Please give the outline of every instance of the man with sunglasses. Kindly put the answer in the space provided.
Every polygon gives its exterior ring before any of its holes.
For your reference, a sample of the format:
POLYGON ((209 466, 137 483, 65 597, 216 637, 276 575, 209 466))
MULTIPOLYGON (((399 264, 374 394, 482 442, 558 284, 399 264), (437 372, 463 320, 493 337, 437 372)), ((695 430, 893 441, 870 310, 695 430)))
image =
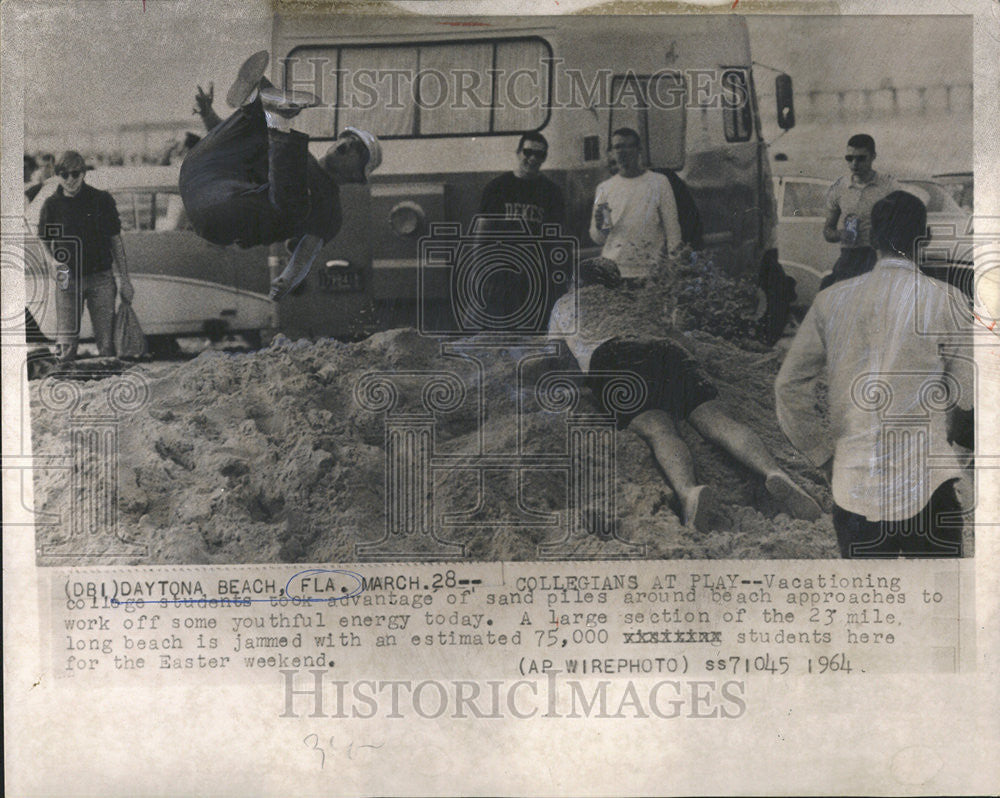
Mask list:
POLYGON ((648 170, 642 162, 640 136, 632 128, 619 128, 612 133, 610 150, 619 168, 614 175, 597 186, 590 230, 591 239, 602 246, 602 258, 615 262, 622 278, 635 279, 647 277, 660 256, 681 246, 683 239, 674 192, 670 182, 664 175, 648 170))
POLYGON ((823 278, 820 285, 821 290, 836 282, 871 271, 877 259, 876 251, 871 245, 871 210, 877 202, 899 188, 892 176, 878 173, 871 167, 876 156, 874 139, 868 134, 856 134, 848 140, 845 158, 851 172, 835 181, 827 192, 826 201, 827 214, 823 234, 826 241, 841 244, 841 253, 830 274, 823 278))
POLYGON ((114 356, 113 325, 115 309, 116 282, 113 270, 117 273, 122 301, 131 302, 135 293, 128 276, 125 252, 121 237, 121 224, 115 201, 110 193, 86 185, 84 178, 87 167, 81 153, 67 150, 55 165, 60 184, 52 195, 45 200, 40 212, 38 229, 40 236, 56 260, 56 307, 58 328, 57 339, 58 357, 63 363, 74 360, 77 353, 80 322, 84 301, 89 313, 99 354, 104 357, 114 356))
POLYGON ((223 122, 212 109, 213 91, 198 91, 195 110, 202 118, 209 133, 185 156, 180 175, 180 190, 189 219, 198 235, 216 244, 249 247, 285 241, 291 257, 285 271, 271 283, 271 299, 279 300, 304 280, 324 244, 336 237, 342 222, 339 185, 351 183, 364 184, 381 162, 381 147, 376 137, 367 131, 347 126, 336 142, 319 161, 308 152, 309 136, 292 128, 292 121, 303 109, 320 104, 318 98, 308 92, 280 90, 263 76, 270 58, 266 50, 248 57, 227 95, 227 103, 238 110, 223 122))
POLYGON ((514 170, 492 180, 484 189, 481 200, 480 213, 498 215, 508 218, 520 218, 526 221, 532 233, 538 235, 544 222, 563 224, 565 212, 563 197, 559 187, 540 172, 548 153, 548 143, 544 136, 537 132, 528 132, 521 136, 516 150, 517 162, 514 170))
MULTIPOLYGON (((541 236, 542 224, 565 224, 565 206, 562 192, 556 184, 541 173, 541 168, 547 157, 549 144, 541 133, 530 131, 521 136, 516 149, 517 162, 514 171, 503 174, 486 185, 481 198, 480 213, 512 220, 523 220, 532 236, 541 236)), ((509 271, 504 270, 495 273, 485 289, 489 315, 499 318, 515 313, 525 301, 527 286, 518 284, 518 276, 509 271)), ((551 285, 548 292, 549 306, 542 318, 540 330, 546 329, 548 312, 558 295, 566 287, 551 285)), ((500 220, 489 220, 479 228, 480 232, 500 231, 500 220)))

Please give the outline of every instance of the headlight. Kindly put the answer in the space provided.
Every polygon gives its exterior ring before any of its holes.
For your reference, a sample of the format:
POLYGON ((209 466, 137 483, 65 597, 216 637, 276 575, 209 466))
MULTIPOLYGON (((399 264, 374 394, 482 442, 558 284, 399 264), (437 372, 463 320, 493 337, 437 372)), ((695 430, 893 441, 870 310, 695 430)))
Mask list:
POLYGON ((423 231, 426 221, 426 215, 420 205, 411 201, 403 201, 393 207, 389 215, 389 223, 394 233, 401 237, 413 237, 418 235, 423 231))

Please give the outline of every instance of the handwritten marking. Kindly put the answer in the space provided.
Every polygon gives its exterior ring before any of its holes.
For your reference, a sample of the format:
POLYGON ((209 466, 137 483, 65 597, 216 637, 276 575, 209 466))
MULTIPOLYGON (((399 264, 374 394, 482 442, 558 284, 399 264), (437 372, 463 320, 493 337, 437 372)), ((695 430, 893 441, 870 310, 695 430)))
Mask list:
POLYGON ((987 329, 995 334, 1000 335, 1000 331, 996 330, 997 324, 996 320, 993 320, 988 323, 982 318, 977 314, 973 311, 973 315, 976 321, 983 325, 987 329))

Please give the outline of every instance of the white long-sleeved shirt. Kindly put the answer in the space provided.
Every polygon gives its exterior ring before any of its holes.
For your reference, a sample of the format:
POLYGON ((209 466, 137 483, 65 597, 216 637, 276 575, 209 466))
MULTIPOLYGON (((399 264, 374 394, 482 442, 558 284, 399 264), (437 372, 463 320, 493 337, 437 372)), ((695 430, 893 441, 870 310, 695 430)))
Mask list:
POLYGON ((974 373, 971 311, 964 296, 951 286, 920 274, 915 265, 906 259, 884 258, 867 274, 838 283, 819 293, 805 318, 779 372, 775 387, 778 422, 792 444, 818 467, 833 457, 833 499, 840 507, 873 520, 904 520, 917 514, 928 502, 933 491, 947 480, 960 476, 959 460, 947 440, 946 408, 953 404, 968 410, 974 401, 974 373), (828 386, 829 428, 817 406, 816 383, 825 370, 828 386))
POLYGON ((605 203, 610 207, 611 227, 607 232, 598 229, 591 216, 590 236, 595 243, 603 245, 602 256, 617 262, 622 278, 648 277, 660 254, 681 243, 682 237, 674 194, 668 178, 661 174, 647 170, 637 177, 627 178, 618 174, 597 185, 594 207, 605 203))

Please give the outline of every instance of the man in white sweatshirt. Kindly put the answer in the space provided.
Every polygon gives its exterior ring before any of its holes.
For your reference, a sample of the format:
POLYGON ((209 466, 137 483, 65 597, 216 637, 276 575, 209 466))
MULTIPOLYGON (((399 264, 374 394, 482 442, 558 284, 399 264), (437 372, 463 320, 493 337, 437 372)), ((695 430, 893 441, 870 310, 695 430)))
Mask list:
POLYGON ((668 177, 648 170, 641 162, 639 134, 631 128, 621 128, 614 131, 611 142, 611 151, 618 165, 618 173, 597 186, 590 230, 590 235, 595 243, 603 245, 602 256, 617 263, 622 279, 646 278, 660 256, 678 248, 683 242, 674 195, 668 177))

